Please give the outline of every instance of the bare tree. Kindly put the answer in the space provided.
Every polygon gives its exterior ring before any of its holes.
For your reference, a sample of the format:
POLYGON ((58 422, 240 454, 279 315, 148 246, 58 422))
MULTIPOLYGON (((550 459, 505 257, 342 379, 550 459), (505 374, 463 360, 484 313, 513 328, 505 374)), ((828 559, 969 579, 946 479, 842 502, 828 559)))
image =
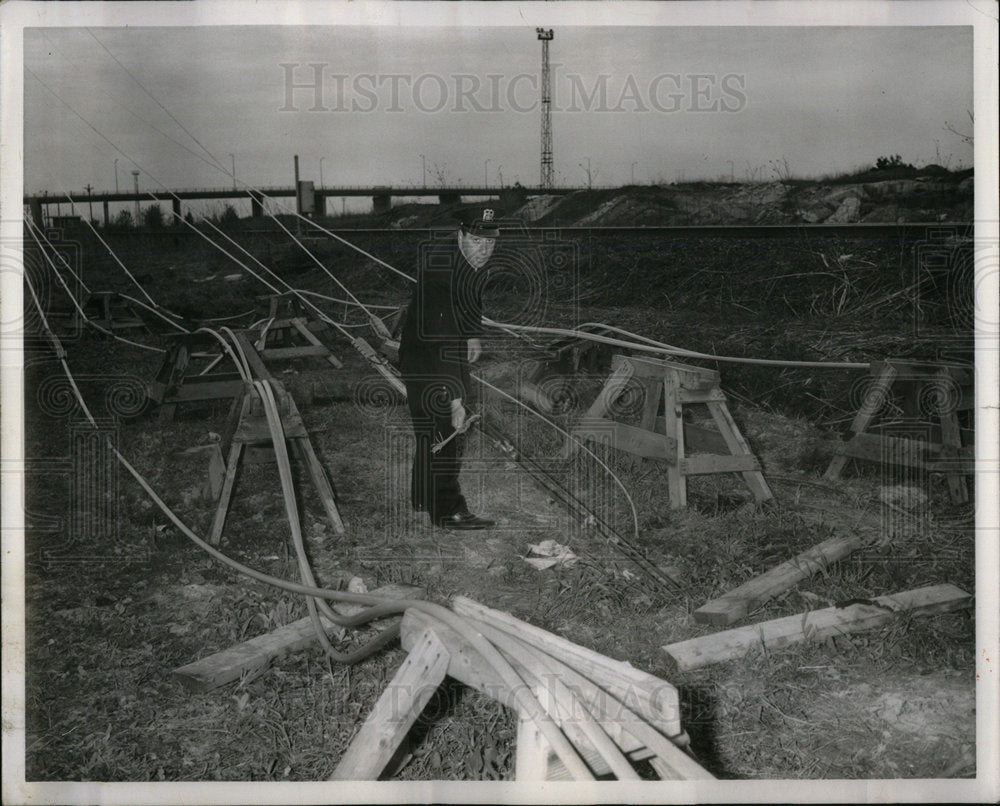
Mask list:
POLYGON ((961 131, 948 121, 945 122, 944 129, 950 133, 958 137, 967 144, 972 145, 974 138, 974 116, 971 110, 967 110, 967 114, 969 118, 973 133, 968 133, 961 131))

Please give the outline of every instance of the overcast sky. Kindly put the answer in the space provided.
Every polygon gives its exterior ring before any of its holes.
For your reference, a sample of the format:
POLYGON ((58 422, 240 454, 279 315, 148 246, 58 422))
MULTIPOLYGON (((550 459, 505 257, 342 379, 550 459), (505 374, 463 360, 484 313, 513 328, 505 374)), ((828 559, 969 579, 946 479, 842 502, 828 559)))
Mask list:
MULTIPOLYGON (((131 169, 141 169, 140 187, 209 187, 230 185, 233 161, 240 186, 290 185, 294 154, 300 155, 302 178, 320 180, 320 157, 324 183, 408 185, 441 181, 538 184, 540 142, 539 75, 541 47, 533 26, 512 27, 312 27, 54 28, 25 30, 24 54, 25 190, 114 189, 116 157, 120 186, 132 187, 131 169)), ((782 174, 817 176, 871 165, 880 156, 899 153, 905 162, 971 166, 972 147, 945 129, 946 122, 970 133, 973 104, 972 30, 968 27, 609 27, 560 25, 552 40, 554 169, 557 184, 587 184, 587 161, 595 185, 705 178, 772 179, 782 174)))

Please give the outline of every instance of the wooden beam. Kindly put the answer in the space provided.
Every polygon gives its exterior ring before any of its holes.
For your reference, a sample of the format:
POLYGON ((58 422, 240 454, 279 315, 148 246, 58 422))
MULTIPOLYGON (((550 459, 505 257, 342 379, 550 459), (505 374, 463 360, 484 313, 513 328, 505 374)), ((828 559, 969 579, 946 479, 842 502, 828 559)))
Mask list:
POLYGON ((718 598, 708 602, 693 612, 695 622, 722 626, 726 626, 744 617, 753 609, 768 600, 791 588, 797 583, 857 550, 863 545, 861 539, 855 536, 830 538, 718 598))
POLYGON ((919 440, 883 435, 879 436, 868 433, 860 433, 855 435, 847 442, 839 446, 843 456, 857 458, 878 463, 890 460, 895 464, 920 468, 925 468, 930 458, 928 455, 930 444, 919 440))
POLYGON ((322 342, 316 337, 303 319, 296 317, 291 320, 292 324, 302 337, 315 347, 322 347, 325 351, 324 357, 334 368, 341 369, 343 365, 322 342))
POLYGON ((593 439, 598 445, 607 441, 610 447, 642 457, 667 461, 672 463, 676 461, 676 441, 663 434, 659 434, 626 424, 605 419, 593 420, 586 419, 572 429, 571 434, 582 441, 593 439))
POLYGON ((384 769, 418 717, 445 677, 450 654, 433 631, 426 629, 376 703, 373 709, 342 757, 329 780, 376 780, 384 769))
POLYGON ((635 373, 638 377, 662 379, 667 370, 675 371, 679 374, 681 388, 695 388, 704 384, 718 384, 721 378, 720 373, 716 370, 691 365, 665 359, 659 359, 637 356, 614 356, 613 365, 615 360, 626 361, 632 364, 635 373))
MULTIPOLYGON (((707 407, 727 444, 730 453, 734 455, 752 455, 750 448, 735 422, 725 403, 707 402, 707 407)), ((760 470, 742 471, 743 478, 758 503, 773 499, 773 494, 760 470)))
MULTIPOLYGON (((855 416, 849 429, 856 435, 859 435, 866 430, 889 397, 892 385, 895 380, 897 373, 896 368, 890 364, 875 361, 869 368, 870 373, 877 376, 871 387, 866 393, 861 406, 855 416)), ((833 458, 823 477, 832 481, 838 479, 848 459, 848 455, 842 449, 833 458)))
POLYGON ((327 515, 337 534, 343 534, 345 530, 344 524, 341 518, 333 490, 324 468, 316 454, 312 444, 308 438, 290 440, 290 445, 298 458, 306 464, 307 470, 327 515))
POLYGON ((517 781, 538 781, 547 780, 549 773, 549 757, 552 752, 551 748, 530 716, 519 712, 515 752, 515 776, 517 781))
POLYGON ((458 614, 488 623, 555 657, 609 691, 638 712, 667 735, 681 734, 678 692, 670 683, 633 667, 627 662, 618 661, 569 641, 554 634, 519 620, 507 613, 490 609, 466 597, 455 596, 451 608, 458 614))
POLYGON ((683 404, 689 404, 715 402, 726 403, 726 396, 718 386, 708 388, 688 389, 682 388, 678 390, 678 400, 683 404))
POLYGON ((172 403, 180 403, 214 399, 231 399, 243 393, 245 385, 240 377, 234 373, 234 377, 221 379, 216 376, 193 376, 185 379, 182 385, 177 388, 172 394, 160 394, 160 400, 172 403))
MULTIPOLYGON (((173 670, 172 674, 189 690, 196 692, 204 692, 239 679, 244 675, 264 669, 281 656, 308 648, 317 641, 311 618, 307 616, 275 630, 173 670)), ((423 598, 423 589, 408 586, 388 585, 374 590, 370 594, 387 598, 423 598)), ((332 608, 343 616, 355 615, 363 610, 365 606, 348 603, 335 603, 332 608)), ((324 627, 339 640, 345 633, 344 629, 320 616, 324 627)), ((393 623, 383 619, 382 624, 393 623)))
POLYGON ((259 379, 273 379, 272 375, 265 365, 258 352, 251 342, 246 331, 236 331, 235 333, 237 340, 242 348, 248 363, 255 377, 259 379))
POLYGON ((700 455, 689 456, 679 462, 679 472, 685 476, 711 474, 726 472, 742 472, 755 471, 759 472, 761 468, 756 456, 752 454, 723 456, 725 455, 699 454, 700 455))
MULTIPOLYGON (((498 701, 506 707, 515 707, 515 696, 500 676, 465 639, 450 627, 432 616, 415 609, 408 609, 404 615, 401 627, 401 644, 405 650, 415 646, 417 636, 427 629, 433 629, 448 649, 451 658, 447 672, 450 677, 498 701)), ((551 694, 550 690, 535 677, 526 673, 524 665, 517 658, 506 655, 509 660, 535 696, 572 742, 576 750, 589 768, 598 776, 612 774, 612 769, 577 724, 577 720, 565 718, 548 698, 551 694)), ((633 761, 645 760, 655 753, 631 736, 627 736, 621 746, 624 753, 633 761)), ((569 780, 573 778, 554 752, 547 760, 548 778, 569 780)), ((523 714, 531 720, 532 714, 523 714)))
POLYGON ((634 760, 649 751, 656 759, 663 762, 661 776, 673 779, 710 779, 714 777, 660 732, 618 699, 563 662, 540 650, 483 622, 474 621, 484 635, 504 652, 511 648, 516 649, 515 658, 534 658, 536 673, 542 679, 542 694, 552 693, 544 690, 551 680, 572 690, 580 705, 584 706, 618 746, 634 760))
POLYGON ((894 619, 898 614, 925 615, 952 611, 968 606, 973 599, 970 595, 950 584, 942 584, 875 598, 872 604, 855 604, 812 611, 670 644, 662 647, 674 669, 684 671, 742 657, 755 649, 774 650, 811 640, 817 640, 836 635, 873 629, 894 619))
POLYGON ((274 359, 277 360, 281 359, 311 357, 326 357, 330 355, 330 351, 324 345, 301 345, 297 346, 272 348, 265 348, 260 351, 260 356, 266 360, 274 359))
MULTIPOLYGON (((244 674, 266 668, 273 660, 286 654, 307 648, 317 640, 310 616, 305 617, 273 631, 173 670, 172 674, 189 690, 195 692, 204 692, 239 679, 244 674)), ((325 628, 337 628, 334 624, 321 617, 325 628)))

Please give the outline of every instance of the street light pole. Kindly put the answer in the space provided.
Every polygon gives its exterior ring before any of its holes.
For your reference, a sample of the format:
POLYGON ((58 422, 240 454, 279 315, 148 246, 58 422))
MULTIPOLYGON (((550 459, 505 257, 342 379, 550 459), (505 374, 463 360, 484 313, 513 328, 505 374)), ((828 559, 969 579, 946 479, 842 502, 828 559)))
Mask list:
POLYGON ((320 184, 320 188, 324 188, 323 173, 323 161, 326 157, 321 157, 319 161, 319 170, 320 184))
POLYGON ((231 158, 232 171, 233 187, 234 191, 237 187, 236 174, 235 161, 235 157, 233 153, 228 153, 231 158))
POLYGON ((117 166, 119 160, 116 157, 114 160, 115 180, 116 193, 119 193, 119 184, 117 166))
POLYGON ((490 160, 488 157, 484 162, 484 188, 488 188, 488 167, 490 160))
POLYGON ((84 188, 87 192, 88 198, 88 202, 89 216, 91 221, 93 221, 92 200, 91 195, 92 187, 90 183, 84 188))

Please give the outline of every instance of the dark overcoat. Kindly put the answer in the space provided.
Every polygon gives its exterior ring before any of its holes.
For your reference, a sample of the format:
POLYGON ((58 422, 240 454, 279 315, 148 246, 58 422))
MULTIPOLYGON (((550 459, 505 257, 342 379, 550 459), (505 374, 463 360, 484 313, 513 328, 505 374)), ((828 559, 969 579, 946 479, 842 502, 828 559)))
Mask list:
POLYGON ((467 352, 467 339, 482 337, 482 290, 485 268, 476 270, 464 259, 456 241, 428 244, 421 248, 416 287, 406 312, 400 332, 399 365, 403 378, 443 382, 449 389, 450 397, 467 399, 471 390, 467 352))

